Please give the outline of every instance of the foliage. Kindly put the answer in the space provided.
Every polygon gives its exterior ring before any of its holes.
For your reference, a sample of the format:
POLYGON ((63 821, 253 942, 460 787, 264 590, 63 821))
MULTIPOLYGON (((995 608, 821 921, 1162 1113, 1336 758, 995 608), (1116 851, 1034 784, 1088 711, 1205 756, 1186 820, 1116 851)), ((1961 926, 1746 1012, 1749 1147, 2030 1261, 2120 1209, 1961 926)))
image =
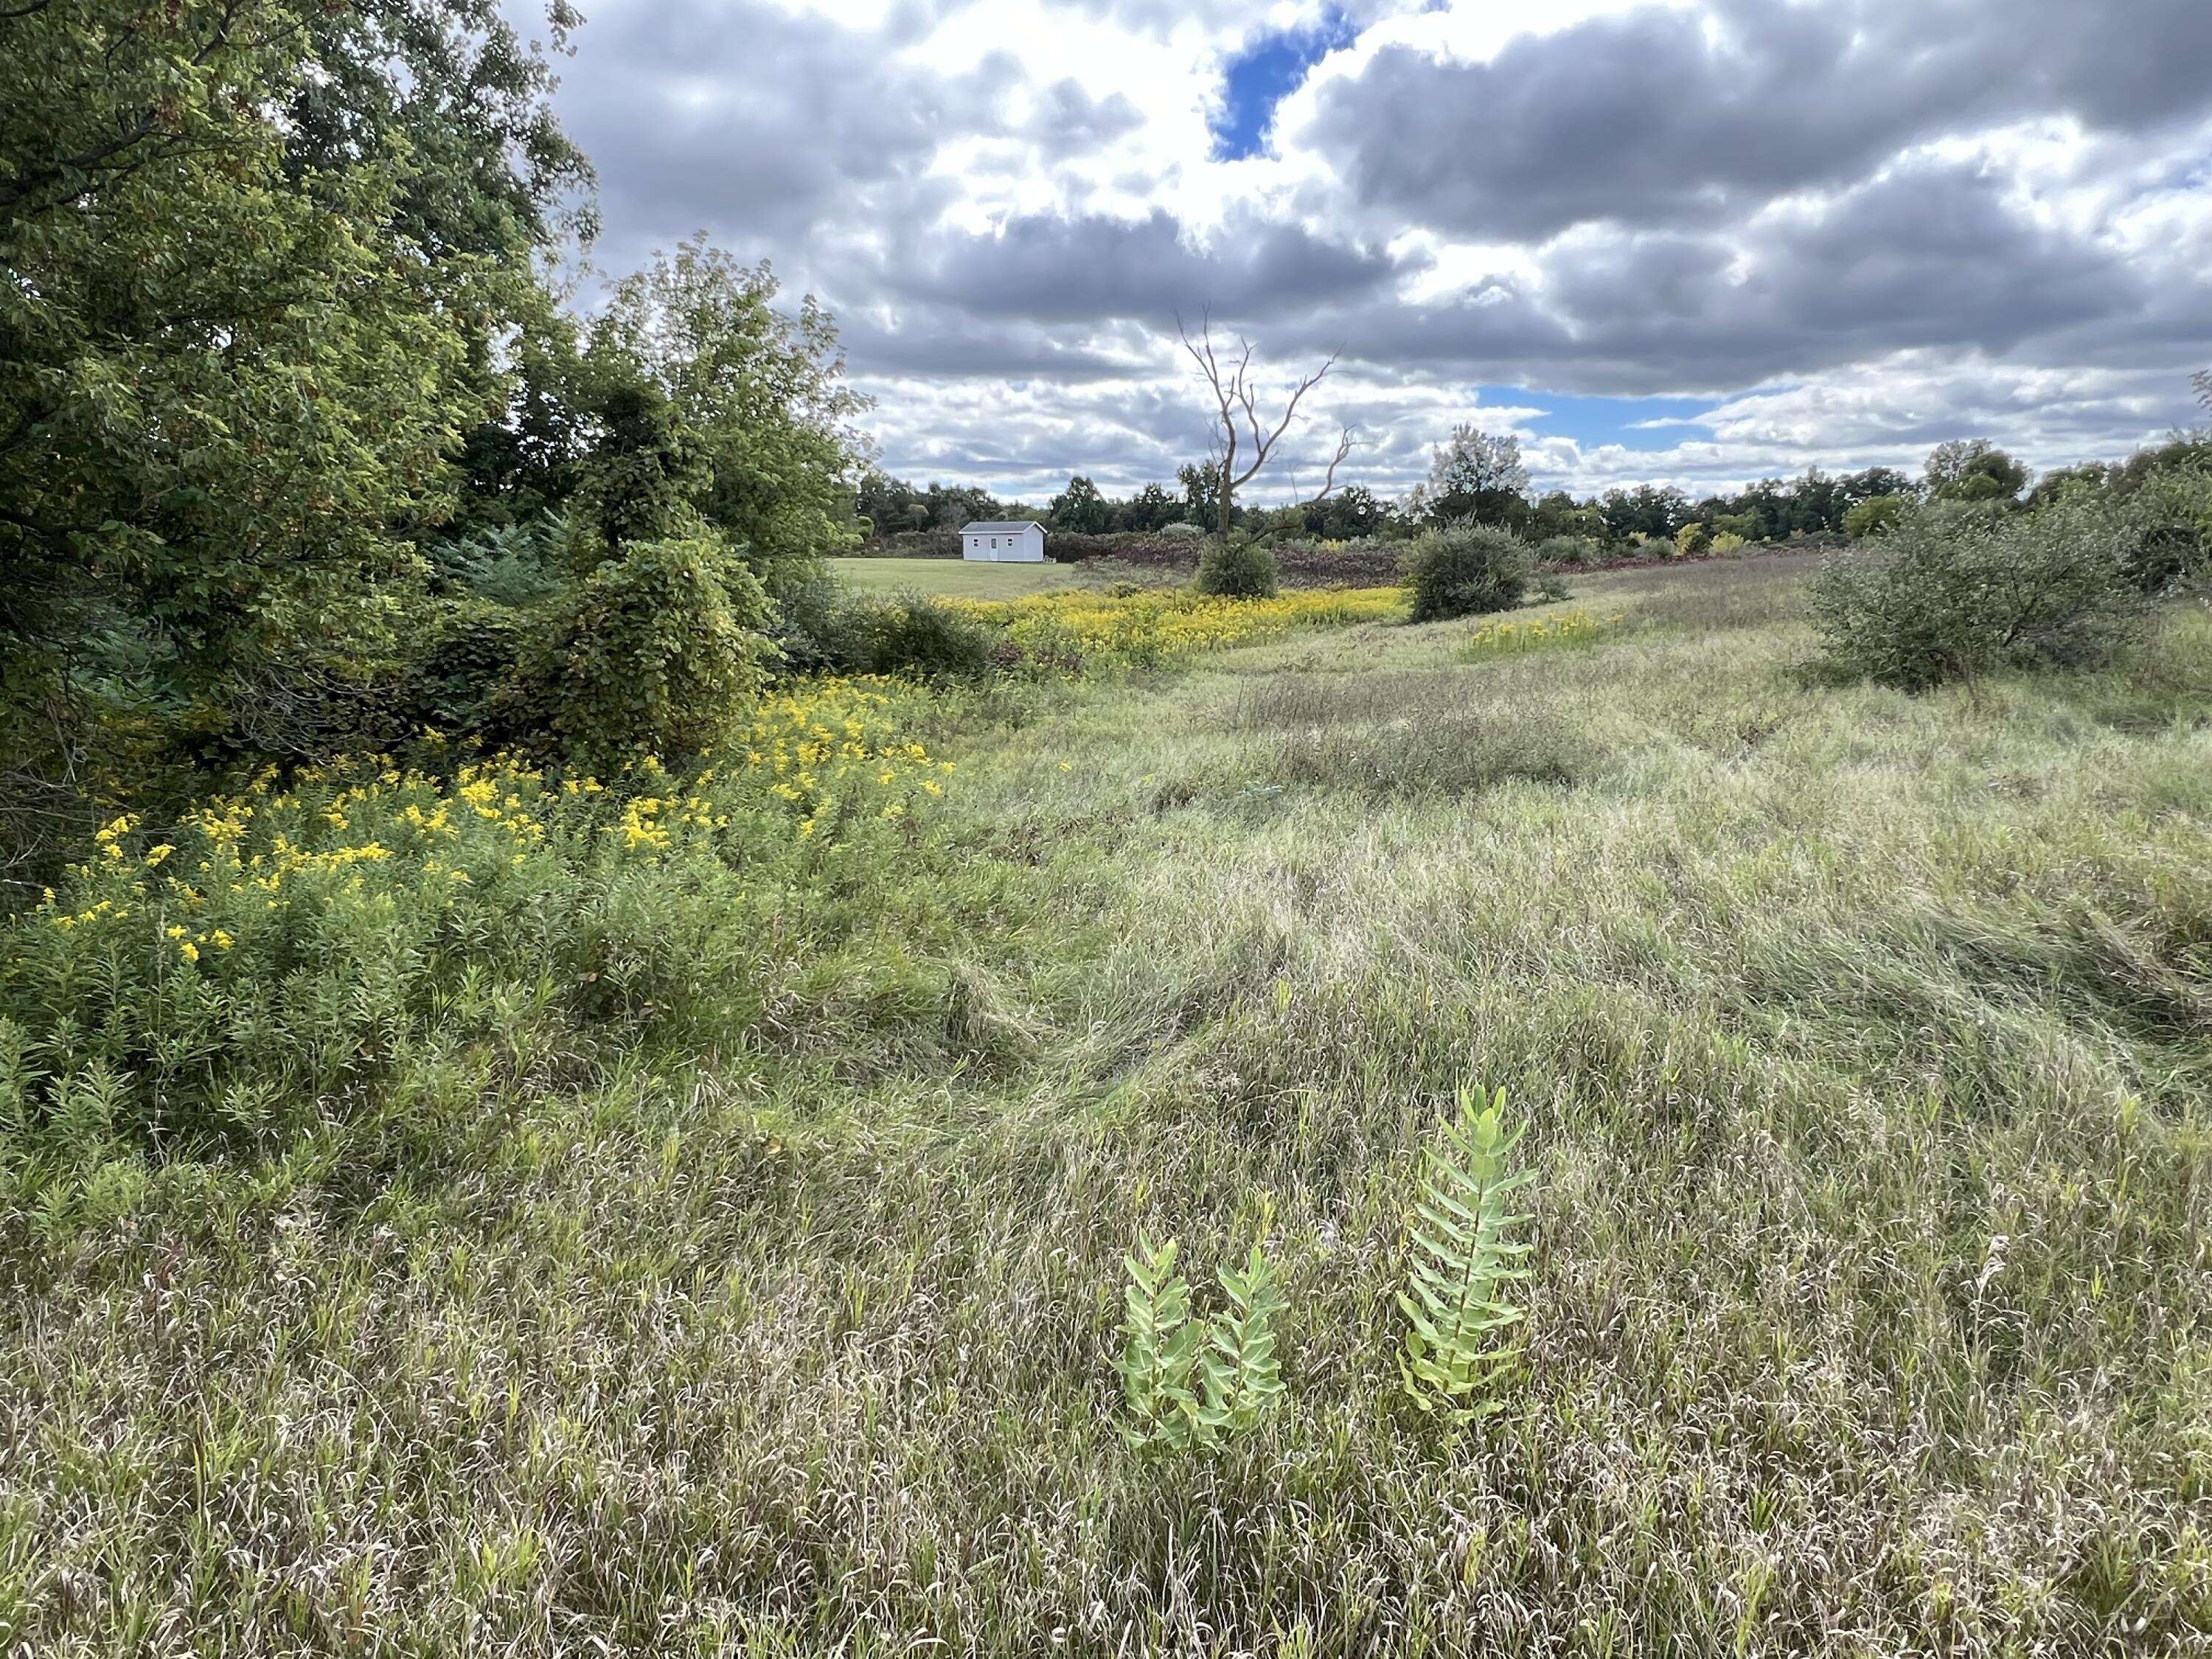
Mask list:
POLYGON ((659 543, 696 533, 700 525, 697 504, 707 490, 710 476, 696 435, 683 422, 663 390, 649 380, 632 380, 610 387, 594 411, 596 432, 580 472, 580 503, 599 535, 591 563, 635 543, 659 543))
POLYGON ((763 930, 802 874, 799 854, 810 844, 865 845, 941 789, 945 768, 912 739, 907 695, 879 684, 822 682, 758 705, 710 769, 686 777, 642 757, 621 775, 555 777, 512 757, 471 763, 447 775, 378 755, 276 776, 203 805, 158 835, 133 817, 117 818, 40 906, 0 930, 0 1021, 17 1034, 15 1127, 0 1134, 0 1164, 42 1147, 79 1156, 114 1143, 197 1152, 311 1127, 316 1117, 396 1110, 408 1073, 491 1033, 501 1009, 551 998, 576 1029, 610 1024, 698 1038, 747 1030, 775 964, 763 930), (104 1101, 90 1139, 72 1101, 104 1101))
POLYGON ((769 609, 760 584, 710 537, 684 540, 630 544, 586 577, 554 617, 531 653, 519 696, 568 762, 584 768, 618 772, 626 763, 647 755, 681 765, 710 752, 726 738, 761 683, 769 609))
POLYGON ((1716 556, 1724 556, 1741 550, 1747 544, 1745 538, 1731 532, 1723 531, 1713 538, 1708 551, 1716 556))
POLYGON ((1912 507, 1911 499, 1900 494, 1870 497, 1855 505, 1844 514, 1842 528, 1853 540, 1886 534, 1905 518, 1912 507))
POLYGON ((1273 598, 1279 591, 1279 574, 1277 559, 1270 549, 1233 533, 1231 537, 1209 538, 1201 550, 1193 591, 1209 597, 1245 599, 1273 598))
POLYGON ((449 452, 502 394, 489 343, 537 304, 532 260, 555 233, 554 204, 588 176, 546 109, 547 73, 489 0, 392 0, 343 9, 264 0, 79 0, 17 7, 0 22, 0 501, 1 766, 64 817, 71 794, 118 793, 161 751, 259 743, 276 753, 313 748, 343 721, 368 665, 399 647, 423 572, 411 536, 449 508, 449 452))
POLYGON ((1527 620, 1511 619, 1486 623, 1477 627, 1468 637, 1464 653, 1473 660, 1594 644, 1624 620, 1622 612, 1599 617, 1579 609, 1553 617, 1527 620))
POLYGON ((1534 573, 1530 550, 1516 535, 1494 527, 1460 523, 1427 532, 1413 544, 1406 563, 1413 594, 1413 620, 1425 622, 1509 610, 1521 602, 1534 573))
POLYGON ((2027 483, 2027 471, 2021 462, 1984 440, 1959 440, 1940 444, 1929 455, 1924 472, 1924 491, 1933 500, 1963 502, 2009 502, 2016 500, 2027 483))
POLYGON ((1638 538, 1663 538, 1695 515, 1687 496, 1679 488, 1645 483, 1631 489, 1618 487, 1607 491, 1599 502, 1599 510, 1608 535, 1617 542, 1628 542, 1638 538))
POLYGON ((1499 1403, 1489 1396, 1516 1350, 1501 1345, 1501 1334, 1522 1320, 1524 1311, 1510 1299, 1510 1285, 1528 1275, 1517 1263, 1531 1247, 1509 1237, 1528 1217, 1510 1212, 1506 1196, 1533 1179, 1533 1171, 1508 1172, 1507 1163, 1523 1131, 1503 1128, 1504 1088, 1488 1101, 1462 1085, 1455 1114, 1438 1121, 1436 1143, 1426 1148, 1408 1229, 1407 1286, 1396 1297, 1407 1321, 1401 1369, 1405 1392, 1419 1409, 1462 1423, 1494 1413, 1499 1403))
POLYGON ((991 673, 998 636, 979 620, 919 594, 855 604, 843 623, 851 639, 848 647, 852 665, 869 674, 902 674, 928 681, 977 680, 991 673))
POLYGON ((1683 556, 1692 556, 1707 550, 1711 533, 1703 523, 1693 520, 1684 525, 1676 532, 1673 539, 1677 553, 1683 556))
POLYGON ((949 486, 933 480, 926 489, 896 479, 872 466, 863 469, 857 488, 856 504, 859 514, 876 537, 923 531, 957 532, 965 524, 975 521, 1023 520, 1043 516, 1026 506, 1003 501, 982 489, 970 486, 949 486))
POLYGON ((1129 1422, 1122 1426, 1123 1437, 1133 1449, 1152 1447, 1179 1450, 1195 1443, 1202 1433, 1198 1399, 1191 1386, 1202 1331, 1191 1319, 1189 1286, 1176 1267, 1177 1244, 1171 1239, 1157 1246, 1140 1233, 1135 1251, 1122 1259, 1127 1281, 1124 1295, 1123 1351, 1120 1364, 1129 1422))
POLYGON ((1571 534, 1550 536, 1532 547, 1532 557, 1537 564, 1571 568, 1595 562, 1601 554, 1598 544, 1586 537, 1571 534))
POLYGON ((1072 477, 1066 489, 1053 499, 1048 510, 1048 522, 1052 528, 1092 534, 1103 533, 1114 528, 1114 514, 1091 479, 1079 476, 1072 477))
POLYGON ((2130 581, 2144 594, 2160 594, 2202 577, 2212 566, 2212 457, 2192 465, 2170 465, 2148 472, 2130 488, 2112 485, 2123 539, 2123 557, 2130 581))
POLYGON ((1522 459, 1517 438, 1510 433, 1489 434, 1470 424, 1456 425, 1446 442, 1434 451, 1425 490, 1424 505, 1429 515, 1443 525, 1463 520, 1492 523, 1507 519, 1528 487, 1528 474, 1522 459))
MULTIPOLYGON (((1177 470, 1177 480, 1183 492, 1183 520, 1209 533, 1216 533, 1223 512, 1223 467, 1218 459, 1201 463, 1185 464, 1177 470)), ((1235 509, 1232 500, 1230 510, 1233 520, 1235 509)))
POLYGON ((725 533, 757 574, 771 562, 819 559, 848 546, 857 537, 852 479, 865 447, 850 423, 868 404, 848 386, 832 318, 811 295, 793 314, 775 307, 780 285, 766 262, 748 267, 695 237, 616 284, 592 325, 586 368, 619 386, 641 376, 658 387, 703 458, 704 483, 697 504, 708 523, 725 533))
POLYGON ((466 598, 441 608, 426 631, 410 678, 410 712, 416 729, 464 736, 499 744, 529 735, 531 714, 516 703, 514 681, 516 665, 533 643, 533 618, 504 604, 466 598))
POLYGON ((1176 1267, 1177 1246, 1173 1239, 1158 1245, 1140 1233, 1135 1251, 1122 1259, 1125 1278, 1121 1370, 1128 1420, 1121 1431, 1132 1449, 1212 1447, 1255 1429, 1283 1397, 1273 1322, 1285 1306, 1275 1269, 1255 1243, 1242 1268, 1220 1267, 1217 1274, 1227 1304, 1223 1313, 1202 1327, 1193 1319, 1189 1285, 1176 1267))
POLYGON ((1810 586, 1813 616, 1833 665, 1883 684, 1914 692, 2002 665, 2084 665, 2106 659, 2141 617, 2140 587, 2130 563, 2130 540, 2115 503, 2101 497, 2072 500, 2014 519, 1990 506, 1942 501, 1912 512, 1869 550, 1829 558, 1810 586))

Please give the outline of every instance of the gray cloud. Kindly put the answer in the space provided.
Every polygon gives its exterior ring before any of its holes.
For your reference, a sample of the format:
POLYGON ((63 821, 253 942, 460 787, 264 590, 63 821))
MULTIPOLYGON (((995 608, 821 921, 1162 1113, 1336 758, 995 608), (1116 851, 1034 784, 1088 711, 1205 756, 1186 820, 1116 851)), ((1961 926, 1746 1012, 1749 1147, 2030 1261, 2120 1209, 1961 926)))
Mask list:
POLYGON ((1399 273, 1400 264, 1382 252, 1328 240, 1295 224, 1241 221, 1199 246, 1170 214, 1157 210, 1146 218, 1024 216, 1010 220, 996 235, 940 237, 902 258, 890 280, 905 293, 959 307, 976 315, 1055 321, 1133 319, 1164 325, 1179 310, 1194 315, 1204 307, 1230 319, 1281 312, 1379 289, 1399 273))
POLYGON ((1313 343, 1341 337, 1364 362, 1456 366, 1474 379, 1616 394, 1727 391, 1780 374, 1808 373, 1902 349, 1937 348, 2067 361, 2082 331, 2127 332, 2197 317, 2196 338, 2206 337, 2212 292, 2199 280, 2160 292, 2114 251, 2037 224, 2006 203, 1999 181, 1972 166, 1925 163, 1904 167, 1820 204, 1780 210, 1736 232, 1589 229, 1547 244, 1534 282, 1499 276, 1443 301, 1346 308, 1319 317, 1305 337, 1313 343))
MULTIPOLYGON (((1348 355, 1316 416, 1365 425, 1361 481, 1402 490, 1480 385, 1626 397, 1664 393, 1725 398, 1713 425, 1632 435, 1656 450, 1531 441, 1540 478, 1585 486, 1650 475, 1705 483, 1821 464, 1909 460, 1938 438, 1984 431, 2045 460, 2117 452, 2190 414, 2185 372, 2212 359, 2212 0, 1705 0, 1702 8, 1628 10, 1508 45, 1481 65, 1394 46, 1321 89, 1310 122, 1279 131, 1285 160, 1213 172, 1199 139, 1180 153, 1144 130, 1161 80, 1182 83, 1192 133, 1251 9, 1216 0, 1068 0, 1061 8, 1129 32, 1145 80, 1043 68, 1024 40, 945 52, 931 32, 968 0, 904 0, 878 27, 770 0, 600 0, 562 72, 562 116, 599 166, 607 228, 599 262, 617 271, 696 228, 830 301, 892 468, 1048 494, 1079 470, 1117 489, 1160 479, 1204 449, 1204 420, 1170 331, 1177 310, 1249 330, 1267 362, 1288 370, 1341 345, 1348 355), (2083 123, 2089 138, 2028 155, 1980 140, 2002 124, 2062 116, 2083 123), (1494 274, 1439 284, 1455 238, 1504 245, 1494 274), (1237 191, 1215 222, 1188 222, 1193 185, 1237 191), (1447 245, 1438 268, 1389 250, 1416 228, 1447 245), (1163 45, 1196 40, 1194 62, 1167 61, 1163 45)), ((1363 23, 1390 7, 1376 0, 1347 9, 1363 23)))
POLYGON ((1794 191, 1853 181, 1905 146, 2027 116, 2072 114, 2094 127, 2136 132, 2212 109, 2212 8, 2200 0, 2135 0, 2122 9, 2077 0, 1841 0, 1819 6, 1723 0, 1708 13, 1651 9, 1596 19, 1546 35, 1517 38, 1486 63, 1449 62, 1400 45, 1381 50, 1360 73, 1326 85, 1310 134, 1364 204, 1432 226, 1493 240, 1537 240, 1592 219, 1647 225, 1717 221, 1794 191))

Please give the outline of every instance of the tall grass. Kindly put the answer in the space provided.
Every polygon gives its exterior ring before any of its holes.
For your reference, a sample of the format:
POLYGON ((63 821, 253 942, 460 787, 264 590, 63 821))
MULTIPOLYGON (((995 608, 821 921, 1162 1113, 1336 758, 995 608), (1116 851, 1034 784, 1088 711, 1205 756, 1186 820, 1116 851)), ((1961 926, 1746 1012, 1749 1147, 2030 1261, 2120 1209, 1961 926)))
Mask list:
POLYGON ((1022 706, 939 703, 955 774, 861 857, 762 898, 768 1011, 715 1042, 599 1042, 556 1025, 551 1053, 480 1064, 495 1030, 425 1054, 415 1089, 444 1103, 433 1127, 357 1166, 348 1142, 310 1135, 216 1158, 113 1158, 70 1191, 9 1176, 0 1209, 0 1630, 25 1650, 836 1651, 1802 1653, 2181 1652, 2212 1640, 2212 1332, 2204 1206, 2212 1135, 2212 722, 2203 673, 2212 618, 2179 616, 2145 664, 2093 679, 1995 678, 1924 696, 1806 686, 1796 579, 1743 564, 1587 580, 1586 602, 1629 618, 1593 648, 1460 663, 1465 625, 1291 634, 1148 686, 1076 686, 1022 706), (1456 1439, 1406 1404, 1395 1365, 1405 1210, 1437 1113, 1462 1089, 1506 1090, 1530 1171, 1521 1352, 1484 1423, 1456 1439), (1280 1279, 1280 1406, 1207 1456, 1133 1451, 1122 1437, 1121 1256, 1141 1231, 1213 1264, 1262 1241, 1280 1279), (1535 708, 1583 759, 1565 777, 1379 765, 1456 709, 1468 745, 1535 708), (1285 768, 1288 739, 1334 732, 1346 759, 1285 768))

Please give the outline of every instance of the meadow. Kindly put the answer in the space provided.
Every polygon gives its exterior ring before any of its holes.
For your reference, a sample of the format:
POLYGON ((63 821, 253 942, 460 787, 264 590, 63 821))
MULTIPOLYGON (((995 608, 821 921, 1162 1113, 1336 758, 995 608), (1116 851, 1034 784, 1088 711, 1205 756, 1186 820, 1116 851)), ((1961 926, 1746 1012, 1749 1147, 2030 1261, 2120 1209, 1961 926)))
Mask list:
POLYGON ((1008 599, 1084 586, 1087 574, 1084 566, 1048 562, 1039 564, 996 563, 934 557, 849 557, 828 560, 831 572, 859 592, 884 594, 921 593, 928 596, 972 599, 1008 599))
MULTIPOLYGON (((0 1644, 15 1652, 2008 1654, 2201 1652, 2212 1639, 2212 611, 2175 608, 2137 657, 2096 674, 1990 676, 1917 697, 1807 675, 1802 560, 1745 560, 1588 576, 1501 639, 1345 595, 1337 614, 1128 658, 1122 672, 954 690, 832 684, 769 709, 714 777, 618 794, 495 769, 447 791, 398 765, 268 786, 158 844, 129 824, 13 939, 85 1014, 0 1048, 0 1109, 67 1065, 75 1134, 0 1168, 0 1644), (1458 1430, 1409 1407, 1396 1365, 1413 1172, 1460 1089, 1502 1090, 1529 1182, 1522 1342, 1486 1419, 1458 1430), (1212 1450, 1136 1449, 1122 1437, 1121 1261, 1140 1234, 1177 1240, 1199 1298, 1258 1240, 1281 1273, 1280 1406, 1212 1450), (290 1021, 323 1034, 324 1065, 272 1087, 215 1059, 290 1021), (278 926, 294 904, 344 967, 320 980, 278 926), (221 977, 248 951, 270 963, 265 994, 221 977)), ((1097 631, 1104 599, 1012 599, 998 623, 1097 631)))

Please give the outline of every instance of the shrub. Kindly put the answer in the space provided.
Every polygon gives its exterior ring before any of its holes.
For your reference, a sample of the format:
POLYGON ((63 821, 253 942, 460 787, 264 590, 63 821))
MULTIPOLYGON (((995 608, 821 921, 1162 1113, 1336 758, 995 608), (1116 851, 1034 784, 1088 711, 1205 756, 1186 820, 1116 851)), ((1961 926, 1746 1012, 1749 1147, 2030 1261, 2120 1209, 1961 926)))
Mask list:
POLYGON ((1595 543, 1587 538, 1571 534, 1561 534, 1550 537, 1537 544, 1532 552, 1536 563, 1572 567, 1595 562, 1601 550, 1595 543))
POLYGON ((1842 526, 1846 534, 1855 540, 1885 534, 1905 517, 1911 504, 1905 496, 1891 495, 1873 496, 1854 505, 1844 514, 1842 526))
POLYGON ((2133 584, 2142 593, 2160 593, 2193 579, 2212 566, 2212 472, 2199 466, 2170 468, 2149 473, 2137 487, 2120 499, 2118 509, 2124 540, 2123 559, 2133 584))
POLYGON ((757 580, 728 556, 718 538, 704 536, 684 540, 631 544, 586 578, 555 616, 525 672, 520 690, 562 755, 584 769, 615 772, 638 757, 654 755, 673 764, 705 753, 725 737, 761 684, 769 605, 757 580))
POLYGON ((1747 545, 1746 538, 1731 532, 1723 532, 1714 537, 1708 550, 1714 555, 1727 555, 1736 551, 1747 545))
POLYGON ((1201 552, 1194 587, 1198 593, 1213 597, 1243 599, 1273 599, 1279 591, 1279 571, 1273 552, 1244 538, 1234 537, 1208 541, 1201 552))
POLYGON ((446 608, 427 635, 421 657, 414 665, 412 705, 416 724, 446 734, 489 736, 495 733, 507 705, 503 693, 530 637, 531 619, 526 613, 481 599, 466 599, 446 608))
POLYGON ((112 1144, 158 1148, 168 1157, 269 1145, 318 1122, 429 1134, 445 1090, 471 1119, 494 1065, 524 1071, 594 1032, 663 1038, 685 1049, 759 1038, 764 1000, 802 975, 793 918, 805 911, 815 938, 848 925, 806 896, 838 889, 889 855, 906 815, 940 794, 945 768, 914 741, 922 694, 867 684, 821 681, 754 703, 710 771, 682 777, 641 759, 617 788, 497 756, 446 773, 374 755, 252 780, 237 792, 149 826, 118 816, 40 905, 0 927, 0 1170, 24 1152, 87 1157, 112 1144))
POLYGON ((2102 499, 2070 501, 2016 520, 1980 503, 1938 503, 1910 513, 1871 550, 1829 558, 1810 585, 1813 617, 1833 665, 1885 684, 1914 692, 1989 669, 2007 665, 2088 665, 2109 657, 2142 612, 2139 584, 2129 562, 2130 541, 2116 504, 2102 499))
POLYGON ((1186 522, 1177 521, 1163 526, 1152 533, 1158 538, 1188 542, 1195 542, 1204 539, 1206 533, 1200 526, 1186 522))
POLYGON ((1413 593, 1413 621, 1423 622, 1509 610, 1520 603, 1534 573, 1528 546, 1509 531, 1460 522, 1428 532, 1414 542, 1408 554, 1407 572, 1413 593))
POLYGON ((866 673, 907 676, 928 681, 976 680, 990 674, 996 639, 991 630, 971 617, 918 594, 892 599, 862 602, 852 607, 848 616, 854 665, 866 673))
POLYGON ((1686 556, 1695 555, 1706 550, 1710 535, 1705 526, 1699 522, 1692 521, 1683 526, 1677 531, 1674 539, 1676 550, 1679 555, 1686 556))
POLYGON ((822 561, 780 562, 764 573, 763 586, 772 605, 766 633, 785 672, 838 672, 853 667, 856 659, 854 610, 844 589, 822 561))

